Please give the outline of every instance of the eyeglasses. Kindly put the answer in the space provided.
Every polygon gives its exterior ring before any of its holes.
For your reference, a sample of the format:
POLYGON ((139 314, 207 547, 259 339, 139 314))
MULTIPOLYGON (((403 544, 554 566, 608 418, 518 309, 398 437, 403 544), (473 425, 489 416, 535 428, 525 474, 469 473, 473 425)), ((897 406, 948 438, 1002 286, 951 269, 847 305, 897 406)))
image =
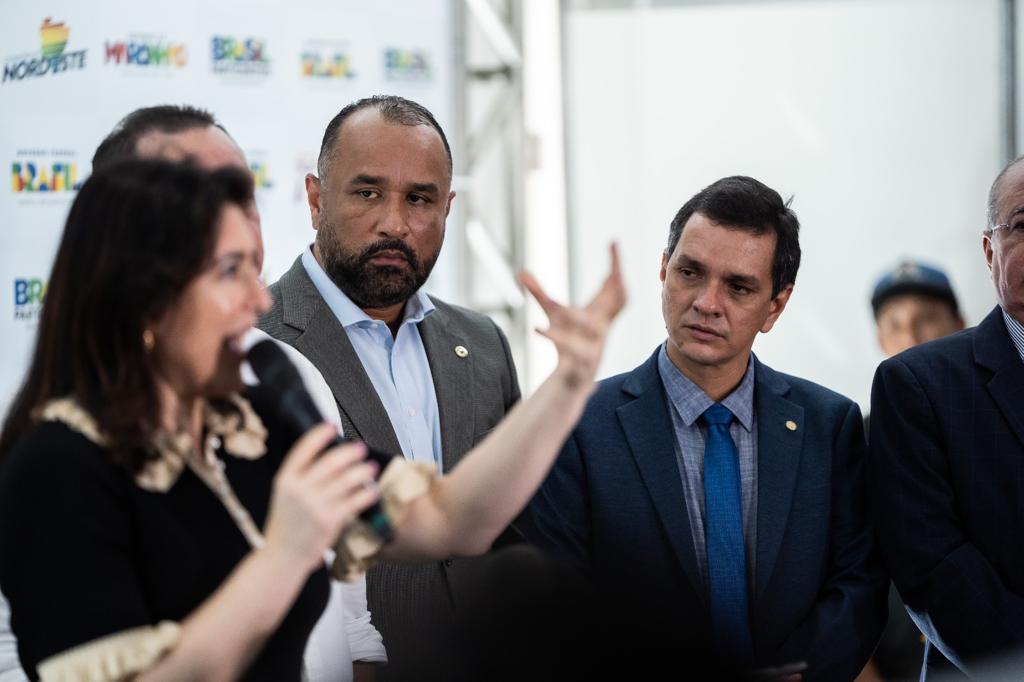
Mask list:
POLYGON ((1011 223, 997 224, 986 230, 986 234, 990 234, 1001 229, 1005 229, 1004 239, 1009 240, 1018 240, 1024 238, 1024 220, 1009 224, 1011 223))

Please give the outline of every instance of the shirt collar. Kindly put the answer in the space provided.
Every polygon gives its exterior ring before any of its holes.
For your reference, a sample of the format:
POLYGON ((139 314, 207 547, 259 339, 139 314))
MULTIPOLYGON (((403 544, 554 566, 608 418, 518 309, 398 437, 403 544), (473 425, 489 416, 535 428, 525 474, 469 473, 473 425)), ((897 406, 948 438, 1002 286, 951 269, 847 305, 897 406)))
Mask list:
MULTIPOLYGON (((687 426, 691 426, 715 402, 701 389, 678 369, 668 357, 666 344, 663 344, 658 353, 658 368, 668 397, 687 426)), ((746 371, 739 385, 726 397, 719 402, 731 411, 741 425, 749 432, 753 427, 754 357, 752 353, 746 371)))
MULTIPOLYGON (((311 280, 344 329, 353 326, 365 326, 377 323, 361 309, 332 281, 314 256, 311 244, 302 254, 302 263, 311 280)), ((403 324, 417 324, 434 312, 435 307, 429 296, 420 289, 408 299, 404 309, 403 324)))
POLYGON ((1006 327, 1020 357, 1024 362, 1024 325, 1005 311, 1007 310, 1001 308, 1006 327))

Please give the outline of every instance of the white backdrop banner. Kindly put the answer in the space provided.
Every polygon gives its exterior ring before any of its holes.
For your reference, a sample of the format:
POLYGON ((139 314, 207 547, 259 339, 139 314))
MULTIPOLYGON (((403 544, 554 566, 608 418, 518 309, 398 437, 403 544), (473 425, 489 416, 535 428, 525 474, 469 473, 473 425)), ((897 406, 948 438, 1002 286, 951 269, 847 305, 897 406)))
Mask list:
MULTIPOLYGON (((39 3, 14 3, 7 7, 0 30, 0 160, 11 168, 11 183, 0 194, 0 284, 6 291, 0 306, 0 335, 5 361, 0 364, 0 415, 5 413, 25 373, 53 258, 70 202, 89 171, 94 148, 123 116, 138 107, 169 103, 195 105, 212 111, 244 150, 254 174, 266 245, 265 279, 275 281, 313 238, 303 187, 304 174, 313 169, 325 125, 347 103, 370 94, 398 94, 427 105, 451 138, 455 131, 455 60, 452 0, 397 0, 362 4, 349 0, 301 0, 285 3, 274 0, 178 0, 173 3, 126 3, 115 0, 52 0, 39 3)), ((443 282, 451 261, 441 258, 434 279, 443 282)))

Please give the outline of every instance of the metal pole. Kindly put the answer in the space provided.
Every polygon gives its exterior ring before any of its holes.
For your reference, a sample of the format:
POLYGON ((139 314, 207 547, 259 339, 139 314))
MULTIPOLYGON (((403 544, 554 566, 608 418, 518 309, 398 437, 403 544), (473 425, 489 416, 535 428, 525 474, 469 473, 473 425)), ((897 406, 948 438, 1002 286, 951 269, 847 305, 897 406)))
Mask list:
POLYGON ((1017 34, 1016 11, 1017 0, 1003 0, 1003 32, 1002 36, 1004 133, 1004 155, 1007 160, 1015 158, 1018 154, 1017 115, 1017 34))

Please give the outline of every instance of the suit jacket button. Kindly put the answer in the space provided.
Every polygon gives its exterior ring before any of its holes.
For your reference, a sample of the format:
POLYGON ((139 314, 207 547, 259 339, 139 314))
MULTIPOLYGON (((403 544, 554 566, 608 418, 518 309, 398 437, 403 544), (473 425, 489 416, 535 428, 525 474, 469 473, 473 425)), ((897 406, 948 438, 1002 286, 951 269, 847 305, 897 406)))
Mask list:
POLYGON ((453 561, 450 559, 446 559, 442 562, 446 568, 450 568, 453 564, 453 561))

